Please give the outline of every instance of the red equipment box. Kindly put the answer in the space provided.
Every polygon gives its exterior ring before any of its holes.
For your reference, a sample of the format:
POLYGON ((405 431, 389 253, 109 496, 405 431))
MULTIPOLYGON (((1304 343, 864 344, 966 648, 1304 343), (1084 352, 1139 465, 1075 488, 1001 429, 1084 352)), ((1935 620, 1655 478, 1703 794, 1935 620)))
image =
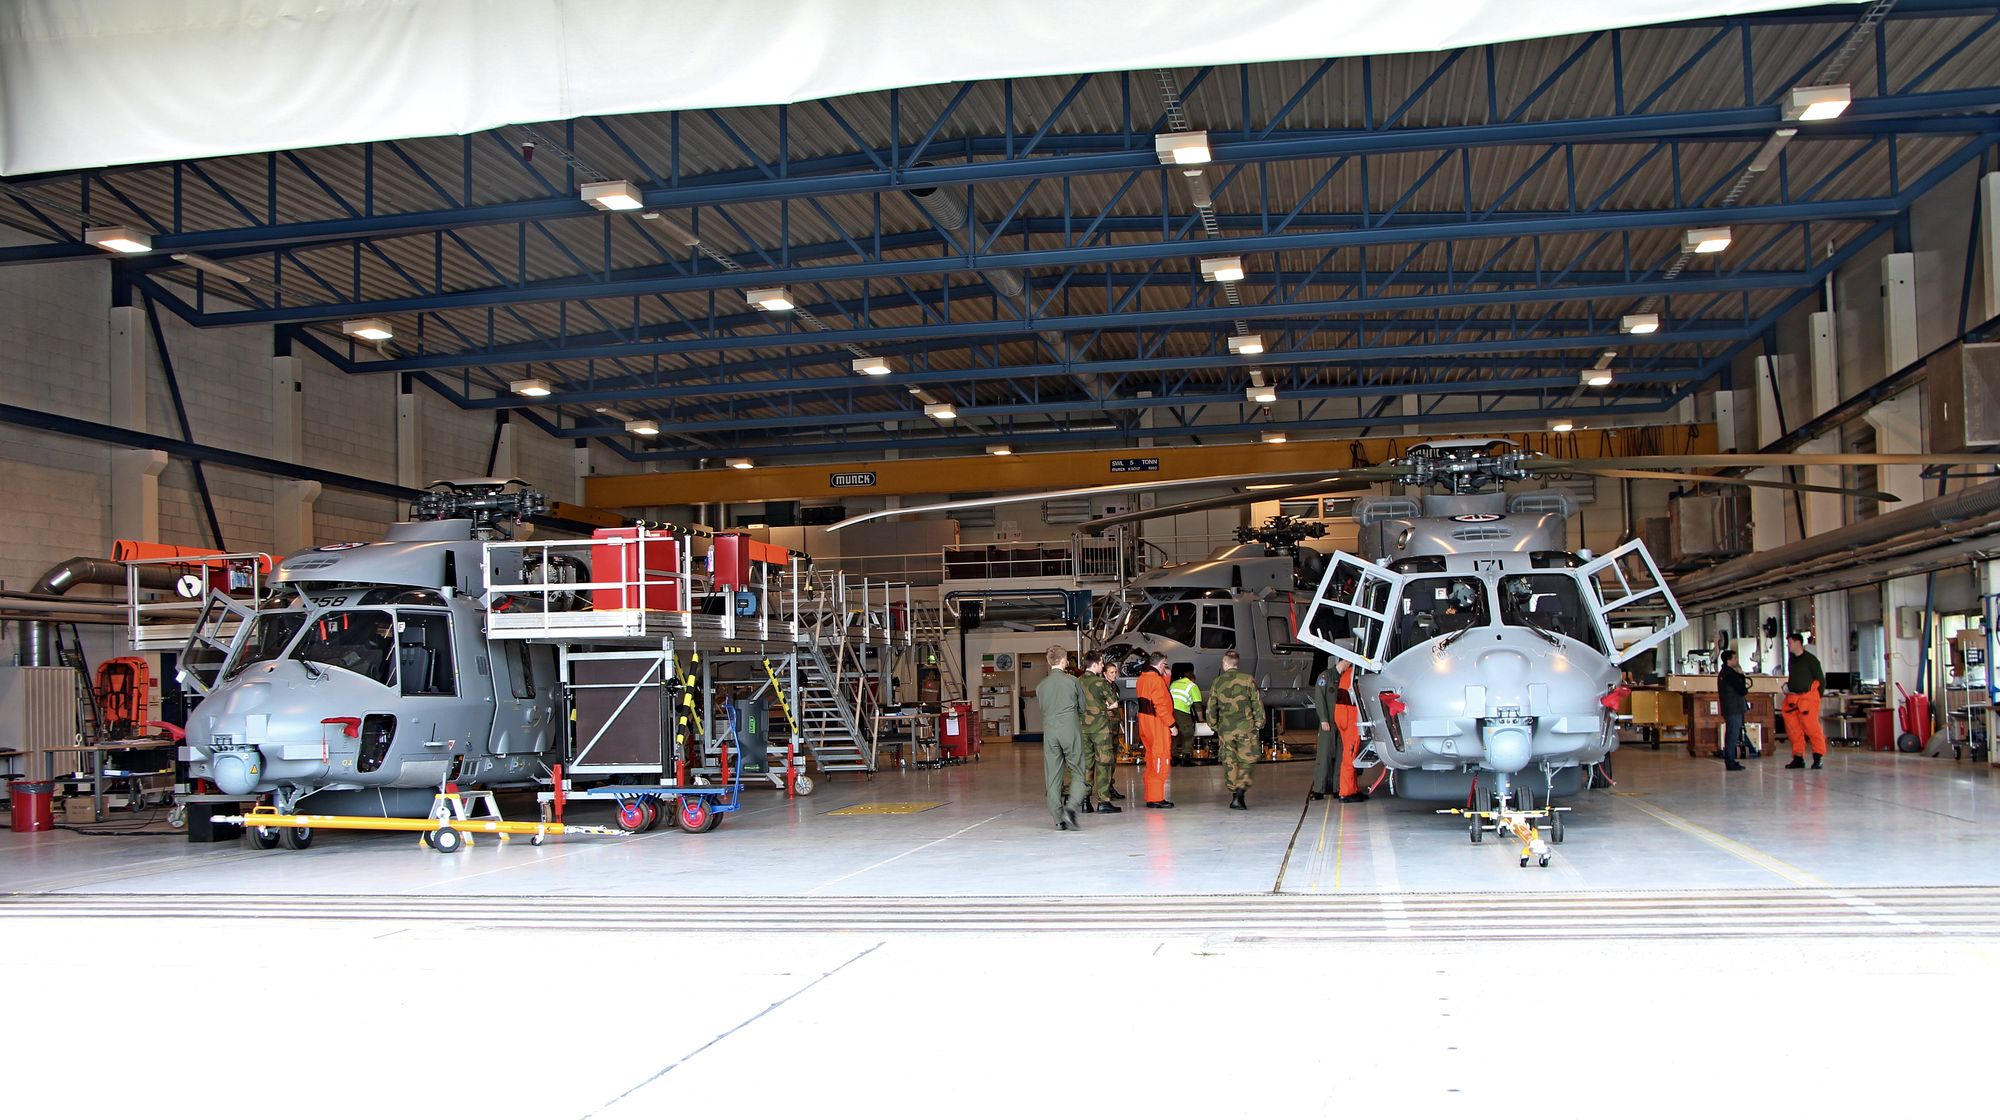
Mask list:
POLYGON ((758 586, 753 564, 761 562, 781 568, 789 562, 789 553, 784 548, 754 539, 746 533, 716 533, 711 547, 710 565, 714 588, 718 590, 746 590, 758 586))
POLYGON ((980 730, 977 715, 970 703, 961 701, 944 705, 941 711, 939 741, 942 755, 945 759, 961 761, 980 756, 980 730))
POLYGON ((1875 751, 1889 751, 1894 749, 1896 735, 1895 730, 1896 712, 1888 707, 1868 710, 1868 731, 1870 748, 1875 751))
POLYGON ((643 609, 671 611, 680 609, 678 538, 671 536, 647 536, 642 540, 638 528, 595 529, 592 550, 592 582, 617 583, 622 586, 596 589, 592 592, 593 606, 599 610, 643 609))

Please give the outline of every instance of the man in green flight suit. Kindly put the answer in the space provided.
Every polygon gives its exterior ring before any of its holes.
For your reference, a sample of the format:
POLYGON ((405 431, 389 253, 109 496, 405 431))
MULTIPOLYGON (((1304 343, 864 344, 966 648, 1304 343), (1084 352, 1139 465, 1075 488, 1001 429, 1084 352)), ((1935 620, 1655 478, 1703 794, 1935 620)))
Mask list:
POLYGON ((1240 656, 1231 649, 1222 658, 1223 671, 1211 684, 1208 703, 1208 714, 1218 738, 1226 785, 1232 795, 1230 809, 1247 810, 1245 798, 1252 781, 1252 768, 1258 757, 1258 736, 1266 721, 1265 709, 1255 680, 1239 668, 1240 656))
POLYGON ((1337 686, 1334 666, 1330 665, 1315 677, 1311 690, 1312 703, 1318 722, 1318 734, 1312 780, 1309 790, 1309 799, 1315 801, 1337 793, 1338 769, 1343 748, 1335 720, 1335 707, 1337 700, 1337 686))
POLYGON ((1112 801, 1112 782, 1116 761, 1115 712, 1120 703, 1115 686, 1106 678, 1103 654, 1094 652, 1086 657, 1081 682, 1084 698, 1081 721, 1085 761, 1091 773, 1083 808, 1087 813, 1093 811, 1092 802, 1096 802, 1095 812, 1111 813, 1123 810, 1112 801))
POLYGON ((1047 650, 1048 673, 1034 690, 1042 713, 1045 781, 1048 807, 1059 830, 1080 830, 1078 810, 1087 792, 1081 727, 1080 722, 1085 703, 1083 687, 1067 670, 1069 653, 1058 645, 1047 650), (1067 804, 1064 798, 1065 770, 1076 779, 1070 781, 1067 804))

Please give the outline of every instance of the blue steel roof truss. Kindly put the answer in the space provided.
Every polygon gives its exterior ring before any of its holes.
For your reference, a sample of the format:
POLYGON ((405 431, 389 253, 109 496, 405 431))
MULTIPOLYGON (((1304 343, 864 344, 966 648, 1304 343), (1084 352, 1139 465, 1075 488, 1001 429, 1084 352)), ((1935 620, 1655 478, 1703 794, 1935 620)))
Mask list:
POLYGON ((0 219, 55 241, 0 249, 0 264, 98 256, 80 242, 82 226, 116 219, 154 230, 155 253, 117 262, 122 278, 197 327, 266 325, 352 374, 410 376, 463 407, 523 416, 565 438, 600 439, 631 459, 864 452, 878 445, 959 450, 999 436, 1026 447, 1120 443, 1138 431, 1165 440, 1368 430, 1403 396, 1429 417, 1472 399, 1496 422, 1660 413, 1714 379, 1872 238, 1906 236, 1910 204, 2000 140, 2000 8, 1933 1, 1898 6, 1856 65, 1853 105, 1841 119, 1804 126, 1742 200, 1720 205, 1781 119, 1776 103, 1837 51, 1856 12, 1811 10, 1410 56, 1200 68, 1176 76, 1193 127, 1210 130, 1213 237, 1175 170, 1158 165, 1151 141, 1167 124, 1148 75, 1100 74, 889 91, 789 106, 596 118, 484 133, 0 181, 0 219), (666 222, 590 209, 576 195, 580 180, 629 177, 666 222), (1680 269, 1678 231, 1711 223, 1737 231, 1732 252, 1680 269), (1191 266, 1206 255, 1244 256, 1248 274, 1228 300, 1191 266), (379 354, 337 335, 340 320, 391 318, 399 337, 379 354), (803 315, 744 309, 742 289, 789 286, 803 315), (929 187, 977 219, 954 226, 897 194, 929 187), (1582 370, 1605 348, 1621 351, 1612 387, 1581 391, 1582 370), (593 407, 658 418, 662 436, 634 441, 593 407), (1656 335, 1621 335, 1618 318, 1650 299, 1663 318, 1656 335), (251 277, 244 283, 180 266, 173 252, 201 253, 251 277), (545 376, 558 391, 533 403, 508 394, 509 380, 545 376), (1245 400, 1253 366, 1279 389, 1278 411, 1245 400), (1265 335, 1266 353, 1236 358, 1224 343, 1241 329, 1265 335), (895 375, 869 378, 850 369, 860 352, 891 358, 895 375), (525 159, 520 138, 560 131, 560 151, 525 159), (953 401, 959 425, 926 420, 923 399, 953 401))

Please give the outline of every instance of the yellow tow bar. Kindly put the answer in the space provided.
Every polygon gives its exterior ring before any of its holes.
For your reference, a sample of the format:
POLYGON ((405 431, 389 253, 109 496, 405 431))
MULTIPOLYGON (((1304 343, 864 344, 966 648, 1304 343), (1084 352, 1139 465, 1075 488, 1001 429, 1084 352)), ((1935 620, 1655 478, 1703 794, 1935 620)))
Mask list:
POLYGON ((423 818, 363 817, 317 814, 283 814, 268 806, 257 806, 244 815, 213 817, 217 823, 238 824, 251 829, 312 829, 421 832, 422 843, 439 851, 452 852, 473 844, 473 834, 497 835, 502 843, 515 836, 526 836, 532 846, 540 846, 548 836, 570 834, 601 835, 625 835, 623 830, 603 826, 566 824, 546 821, 509 821, 495 817, 467 817, 459 794, 440 794, 441 813, 423 818))

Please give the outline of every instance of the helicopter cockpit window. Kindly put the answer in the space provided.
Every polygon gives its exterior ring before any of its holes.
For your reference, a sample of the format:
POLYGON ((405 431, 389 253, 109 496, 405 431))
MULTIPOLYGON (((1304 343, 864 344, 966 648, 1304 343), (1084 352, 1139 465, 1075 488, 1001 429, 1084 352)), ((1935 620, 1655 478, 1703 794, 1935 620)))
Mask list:
POLYGON ((260 612, 250 624, 249 633, 224 672, 225 679, 233 679, 251 665, 277 659, 298 633, 305 618, 303 611, 260 612))
POLYGON ((258 606, 258 611, 268 611, 303 608, 306 604, 297 591, 290 589, 282 589, 269 594, 258 606))
POLYGON ((1491 624, 1489 604, 1484 584, 1475 578, 1460 577, 1413 579, 1404 587, 1401 608, 1395 622, 1396 629, 1392 655, 1436 638, 1491 624))
POLYGON ((393 682, 397 662, 392 614, 381 610, 337 610, 314 617, 291 656, 296 660, 343 669, 385 684, 393 682))
POLYGON ((1231 604, 1208 603, 1202 606, 1199 649, 1226 650, 1236 648, 1237 644, 1234 626, 1233 611, 1231 604))
POLYGON ((1566 575, 1552 573, 1508 576, 1500 582, 1501 617, 1504 625, 1525 626, 1582 642, 1602 652, 1601 646, 1582 597, 1581 588, 1575 579, 1566 575))
POLYGON ((456 693, 449 615, 418 612, 400 613, 398 655, 402 693, 407 696, 448 696, 456 693))
POLYGON ((1198 604, 1187 601, 1173 601, 1157 604, 1145 617, 1136 629, 1140 633, 1152 635, 1182 644, 1192 646, 1195 642, 1198 604))

